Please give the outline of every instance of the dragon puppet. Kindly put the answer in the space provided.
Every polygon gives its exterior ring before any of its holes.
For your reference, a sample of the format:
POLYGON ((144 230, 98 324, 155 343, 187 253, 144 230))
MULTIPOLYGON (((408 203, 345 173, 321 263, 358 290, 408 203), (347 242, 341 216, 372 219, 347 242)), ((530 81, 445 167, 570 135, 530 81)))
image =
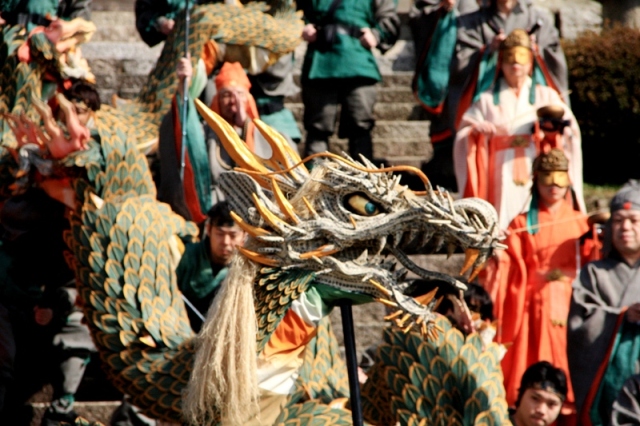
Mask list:
MULTIPOLYGON (((256 126, 271 146, 271 158, 254 156, 226 122, 201 103, 197 107, 239 167, 221 177, 236 223, 249 234, 247 243, 233 259, 228 278, 208 313, 202 332, 194 336, 174 274, 186 242, 197 240, 198 228, 156 200, 156 190, 143 149, 169 99, 169 53, 164 52, 143 93, 121 110, 105 106, 96 111, 90 133, 77 128, 75 111, 59 99, 62 117, 51 113, 52 88, 61 78, 60 52, 46 33, 26 34, 13 28, 3 28, 1 98, 3 152, 0 170, 2 184, 14 181, 19 170, 16 153, 26 145, 41 147, 37 155, 52 163, 47 175, 37 167, 21 176, 69 206, 70 228, 63 236, 70 250, 66 257, 75 274, 83 309, 104 368, 114 385, 147 414, 167 421, 194 424, 352 424, 346 370, 327 316, 340 301, 384 303, 391 311, 386 318, 391 321, 362 395, 363 411, 369 424, 433 425, 478 425, 509 424, 497 344, 483 342, 477 333, 465 336, 437 314, 435 292, 417 289, 404 278, 408 271, 426 280, 437 280, 458 290, 464 286, 454 277, 418 267, 408 255, 447 247, 467 253, 463 272, 475 273, 498 246, 495 209, 479 199, 454 200, 446 191, 434 189, 421 171, 408 167, 379 168, 365 159, 353 159, 327 153, 315 154, 312 172, 277 132, 257 120, 256 126), (396 171, 416 173, 424 183, 424 192, 415 192, 402 185, 396 171), (16 53, 23 46, 29 46, 30 59, 22 62, 16 53), (50 150, 50 145, 67 143, 78 149, 50 150), (64 181, 63 189, 50 183, 64 181)), ((222 29, 233 18, 212 10, 223 5, 201 5, 192 11, 195 24, 216 20, 202 44, 213 37, 218 45, 242 45, 222 29)), ((255 17, 268 21, 275 16, 255 17)))

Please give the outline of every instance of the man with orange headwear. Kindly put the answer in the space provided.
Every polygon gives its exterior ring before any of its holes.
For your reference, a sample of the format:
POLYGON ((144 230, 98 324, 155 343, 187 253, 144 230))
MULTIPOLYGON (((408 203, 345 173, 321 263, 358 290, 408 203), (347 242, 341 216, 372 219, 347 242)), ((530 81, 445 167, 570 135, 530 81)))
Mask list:
POLYGON ((259 117, 255 101, 249 91, 251 84, 242 66, 237 62, 226 62, 221 68, 214 80, 217 92, 212 101, 210 106, 211 110, 219 114, 229 123, 234 126, 239 135, 253 151, 255 146, 254 134, 255 128, 251 120, 259 117))
MULTIPOLYGON (((199 115, 191 104, 187 120, 187 153, 185 162, 184 183, 179 180, 182 136, 180 118, 183 82, 185 78, 190 80, 193 74, 191 59, 183 58, 178 62, 177 70, 179 95, 174 99, 172 112, 165 117, 160 129, 160 183, 158 193, 158 199, 171 205, 173 209, 184 217, 200 224, 206 217, 206 213, 211 206, 224 199, 223 193, 218 186, 219 175, 235 165, 213 131, 199 121, 199 115)), ((209 107, 229 122, 253 152, 264 158, 271 157, 271 148, 255 127, 252 120, 259 118, 255 100, 249 91, 251 84, 242 66, 237 62, 225 62, 215 78, 216 93, 209 107)), ((298 147, 291 139, 285 136, 295 151, 298 147)), ((198 95, 190 86, 190 98, 198 95)))

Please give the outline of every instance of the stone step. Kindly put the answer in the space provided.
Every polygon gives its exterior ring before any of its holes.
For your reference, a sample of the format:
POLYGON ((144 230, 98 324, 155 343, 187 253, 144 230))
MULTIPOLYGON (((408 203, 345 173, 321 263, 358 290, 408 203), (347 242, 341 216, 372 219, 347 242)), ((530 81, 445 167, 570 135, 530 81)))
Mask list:
POLYGON ((373 131, 374 138, 385 139, 399 141, 409 141, 416 140, 427 141, 429 137, 430 122, 426 121, 398 121, 381 120, 377 121, 373 131))
POLYGON ((91 21, 95 24, 97 29, 90 42, 125 42, 129 43, 142 41, 136 29, 135 22, 135 16, 133 12, 133 2, 130 5, 131 11, 106 10, 102 11, 93 11, 91 17, 91 21))
MULTIPOLYGON (((377 88, 377 102, 384 103, 402 103, 413 102, 414 98, 413 92, 410 86, 396 86, 386 87, 383 85, 377 88)), ((285 102, 290 103, 302 103, 302 98, 301 93, 285 98, 285 102)))
MULTIPOLYGON (((377 120, 373 129, 372 134, 374 142, 381 143, 391 143, 400 145, 396 148, 400 149, 400 146, 413 147, 417 148, 418 145, 429 141, 429 137, 430 121, 407 121, 377 120)), ((346 139, 339 139, 334 135, 329 141, 333 143, 346 143, 346 139)), ((390 152, 396 155, 406 155, 401 151, 397 151, 393 148, 390 148, 390 152)), ((302 130, 304 140, 305 135, 304 128, 302 130)))
MULTIPOLYGON (((101 40, 93 39, 88 43, 82 46, 83 56, 88 60, 94 74, 100 73, 100 70, 96 70, 96 61, 109 61, 113 67, 117 67, 119 61, 131 61, 124 64, 127 68, 121 71, 134 75, 147 75, 153 68, 162 50, 162 43, 151 48, 139 39, 131 42, 112 40, 101 40)), ((388 72, 382 72, 382 80, 380 84, 381 88, 387 89, 400 88, 410 88, 413 76, 413 71, 399 71, 393 70, 388 72)), ((299 87, 300 84, 300 71, 294 72, 294 80, 299 87)))
MULTIPOLYGON (((410 102, 394 103, 385 103, 377 102, 374 107, 374 118, 377 120, 392 120, 413 121, 422 119, 422 109, 419 105, 410 102)), ((304 105, 301 103, 288 103, 284 106, 291 110, 297 122, 303 122, 304 105)))
MULTIPOLYGON (((411 87, 412 82, 413 78, 413 71, 395 71, 387 73, 382 73, 382 80, 378 85, 384 88, 407 87, 411 87)), ((294 81, 299 87, 301 85, 300 81, 301 75, 299 71, 295 71, 293 75, 294 81)))
POLYGON ((98 11, 132 11, 134 3, 130 0, 93 0, 91 4, 92 10, 92 14, 98 11))
POLYGON ((152 48, 148 47, 143 41, 133 42, 109 41, 92 41, 82 46, 83 56, 89 60, 98 60, 96 59, 115 61, 128 60, 145 62, 151 60, 155 63, 160 54, 162 49, 162 45, 157 45, 152 48))
MULTIPOLYGON (((105 37, 109 40, 134 41, 139 39, 135 26, 134 2, 118 0, 93 1, 92 6, 91 20, 97 25, 99 36, 97 33, 94 37, 105 37), (123 31, 112 31, 116 27, 121 27, 123 31)), ((401 21, 399 40, 407 40, 411 39, 411 33, 408 24, 408 13, 411 1, 403 1, 398 3, 397 11, 401 21)))
MULTIPOLYGON (((432 157, 433 153, 432 145, 428 142, 428 138, 423 139, 405 140, 400 141, 396 140, 377 138, 373 137, 373 148, 374 158, 384 160, 386 164, 391 164, 390 161, 395 165, 403 164, 410 165, 414 165, 429 161, 432 157), (410 161, 413 164, 405 164, 410 161)), ((330 151, 340 154, 343 152, 348 152, 348 141, 344 139, 331 138, 329 142, 330 146, 330 151)), ((299 148, 300 152, 304 152, 302 143, 299 148)))

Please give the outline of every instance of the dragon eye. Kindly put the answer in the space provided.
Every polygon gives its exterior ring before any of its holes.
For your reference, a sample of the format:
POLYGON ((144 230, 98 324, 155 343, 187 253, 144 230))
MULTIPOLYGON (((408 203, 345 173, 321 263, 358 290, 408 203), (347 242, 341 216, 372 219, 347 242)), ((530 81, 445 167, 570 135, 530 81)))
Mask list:
POLYGON ((348 209, 353 212, 359 215, 364 216, 373 216, 379 214, 380 210, 376 204, 363 195, 356 194, 348 196, 346 200, 348 209))

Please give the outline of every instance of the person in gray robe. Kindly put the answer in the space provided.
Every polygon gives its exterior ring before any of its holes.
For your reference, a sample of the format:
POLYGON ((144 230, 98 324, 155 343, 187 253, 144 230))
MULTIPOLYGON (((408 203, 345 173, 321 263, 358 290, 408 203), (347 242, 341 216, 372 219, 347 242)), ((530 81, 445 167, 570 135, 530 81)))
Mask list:
POLYGON ((433 32, 441 15, 440 13, 442 9, 455 8, 456 15, 462 15, 477 11, 480 3, 476 0, 416 0, 412 5, 409 11, 409 24, 414 44, 416 58, 419 58, 430 36, 433 32))
POLYGON ((559 32, 555 26, 550 13, 534 6, 532 0, 492 0, 488 7, 481 8, 475 12, 461 16, 458 20, 458 39, 453 65, 455 73, 464 76, 468 76, 478 62, 481 54, 481 49, 486 46, 491 49, 497 49, 501 41, 515 29, 525 29, 533 35, 546 65, 556 86, 560 91, 563 98, 568 101, 568 70, 565 56, 560 43, 559 32))
MULTIPOLYGON (((568 321, 568 361, 578 412, 591 407, 585 407, 590 389, 598 384, 594 383, 599 366, 604 362, 609 362, 605 358, 617 328, 620 315, 626 307, 625 321, 636 326, 640 334, 640 263, 640 186, 636 181, 623 187, 615 196, 610 203, 611 217, 608 224, 608 236, 611 240, 611 249, 603 259, 585 265, 573 285, 573 292, 568 321)), ((638 361, 628 360, 629 364, 635 364, 635 372, 638 373, 638 361)))

